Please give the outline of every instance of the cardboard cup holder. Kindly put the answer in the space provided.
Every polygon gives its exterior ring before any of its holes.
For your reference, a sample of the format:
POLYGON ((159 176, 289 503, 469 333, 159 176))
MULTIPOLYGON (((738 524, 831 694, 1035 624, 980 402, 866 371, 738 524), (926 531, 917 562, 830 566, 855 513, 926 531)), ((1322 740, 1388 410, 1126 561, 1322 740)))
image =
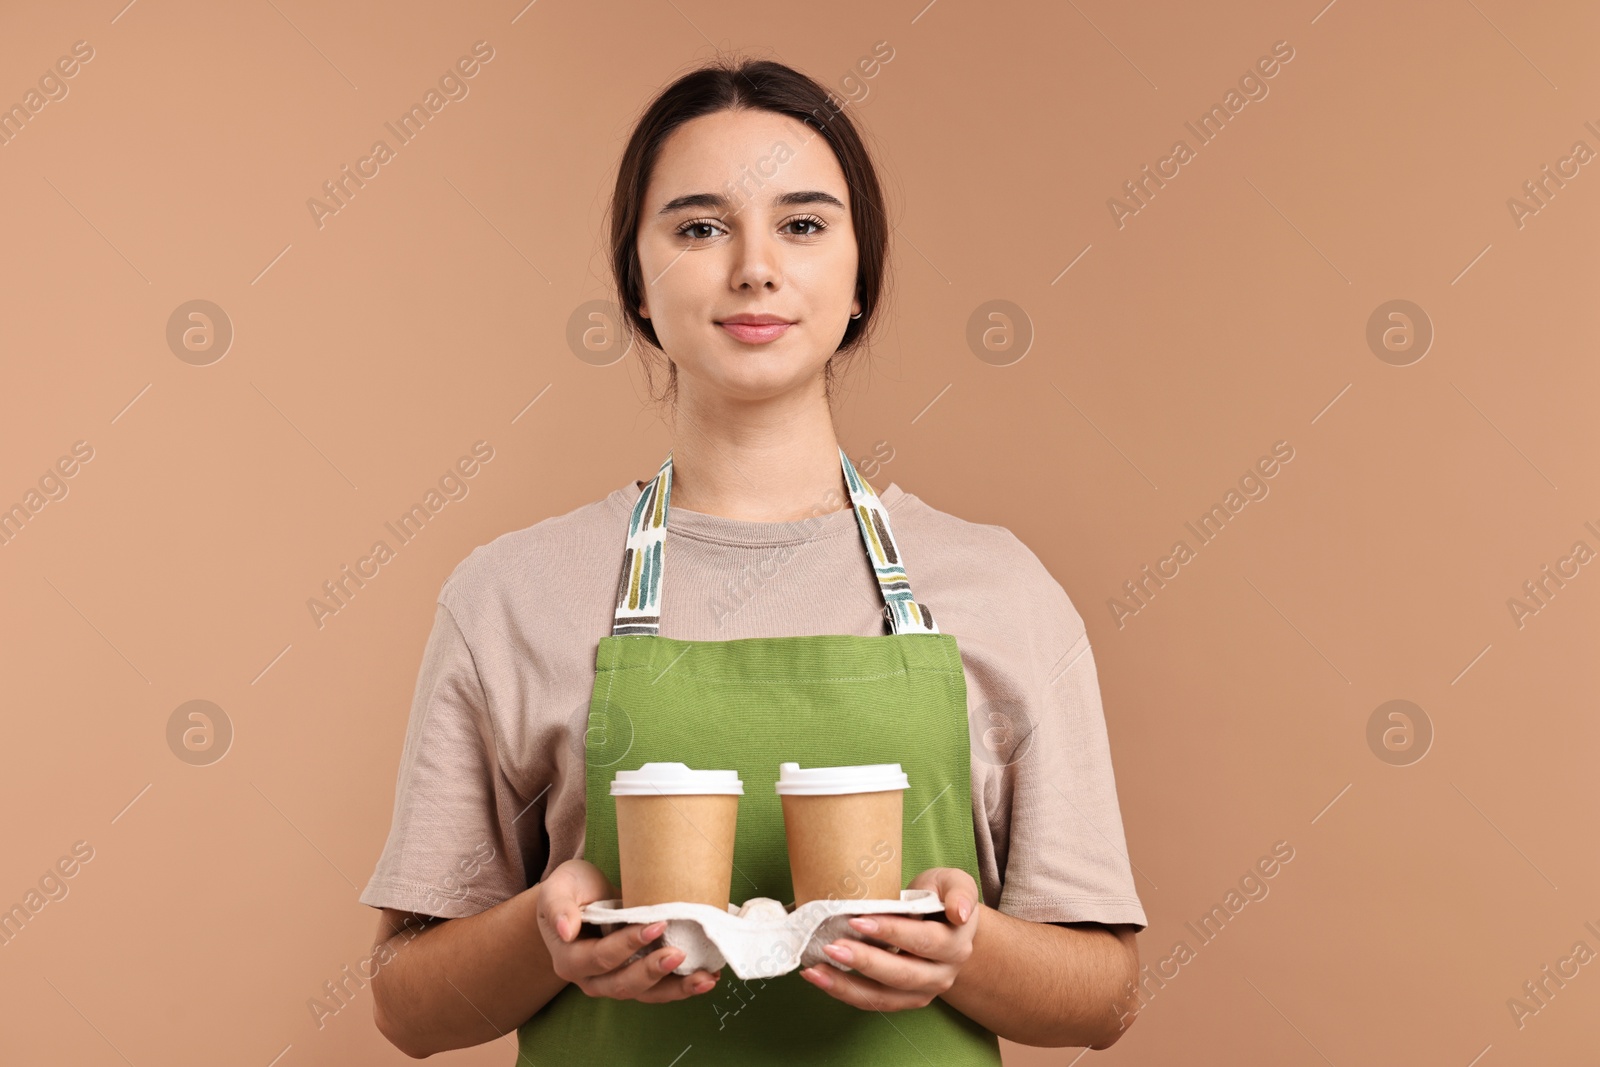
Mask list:
POLYGON ((667 922, 663 936, 635 953, 630 962, 666 945, 682 950, 686 957, 673 972, 683 976, 700 969, 713 972, 727 965, 740 979, 769 978, 823 962, 845 971, 853 970, 827 956, 822 947, 844 937, 898 951, 884 942, 861 934, 848 924, 852 916, 870 914, 942 915, 944 904, 931 889, 902 889, 897 899, 813 899, 788 911, 780 901, 758 896, 737 907, 730 903, 725 911, 703 903, 677 902, 625 908, 620 899, 591 903, 580 910, 581 919, 608 933, 622 925, 667 922))

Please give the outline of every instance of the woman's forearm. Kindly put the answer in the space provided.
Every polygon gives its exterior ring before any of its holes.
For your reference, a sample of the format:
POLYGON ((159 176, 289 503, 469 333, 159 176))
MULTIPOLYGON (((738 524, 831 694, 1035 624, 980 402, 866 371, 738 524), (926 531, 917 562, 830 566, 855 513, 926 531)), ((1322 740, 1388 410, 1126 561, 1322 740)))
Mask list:
POLYGON ((540 886, 536 885, 474 916, 429 924, 419 932, 404 928, 389 938, 373 981, 375 1021, 380 1031, 400 1050, 417 1059, 441 1051, 477 1045, 514 1029, 538 1011, 568 983, 556 975, 535 918, 540 886))
POLYGON ((982 905, 971 954, 943 1000, 1001 1037, 1023 1044, 1048 1047, 1077 1046, 1110 1047, 1125 1028, 1122 1017, 1131 1007, 1130 993, 1138 973, 1137 951, 1132 932, 1120 933, 1100 926, 1076 928, 1022 920, 982 905))

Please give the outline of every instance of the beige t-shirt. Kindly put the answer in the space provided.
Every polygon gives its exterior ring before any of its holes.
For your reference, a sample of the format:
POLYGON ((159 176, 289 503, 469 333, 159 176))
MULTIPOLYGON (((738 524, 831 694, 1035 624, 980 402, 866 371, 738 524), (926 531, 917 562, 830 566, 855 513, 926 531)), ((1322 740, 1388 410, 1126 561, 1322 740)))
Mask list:
MULTIPOLYGON (((419 672, 397 779, 392 829, 360 902, 453 919, 475 914, 527 889, 565 860, 583 854, 585 820, 584 737, 599 638, 610 633, 629 516, 642 488, 635 481, 602 499, 476 547, 444 582, 419 672)), ((942 632, 955 635, 965 670, 972 741, 971 784, 976 851, 984 902, 1022 920, 1147 924, 1129 867, 1095 665, 1084 624, 1064 591, 1033 553, 1005 528, 956 519, 892 484, 881 493, 917 599, 928 604, 942 632)), ((835 634, 878 636, 886 634, 883 604, 853 513, 848 508, 796 522, 745 522, 673 507, 669 518, 660 636, 688 640, 835 634)))

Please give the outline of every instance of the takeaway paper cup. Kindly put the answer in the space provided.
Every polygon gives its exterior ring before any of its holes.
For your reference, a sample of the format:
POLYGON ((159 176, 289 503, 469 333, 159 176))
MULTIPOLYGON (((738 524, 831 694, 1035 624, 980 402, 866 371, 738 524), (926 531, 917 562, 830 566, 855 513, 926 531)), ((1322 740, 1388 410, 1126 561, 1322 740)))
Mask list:
POLYGON ((782 763, 776 789, 781 798, 796 907, 813 900, 899 899, 902 883, 901 847, 902 843, 903 792, 910 784, 899 763, 801 769, 797 763, 782 763))
POLYGON ((736 770, 695 770, 680 762, 651 762, 636 770, 617 772, 609 789, 615 800, 623 907, 635 907, 674 902, 696 902, 726 910, 729 903, 738 800, 744 788, 736 770))

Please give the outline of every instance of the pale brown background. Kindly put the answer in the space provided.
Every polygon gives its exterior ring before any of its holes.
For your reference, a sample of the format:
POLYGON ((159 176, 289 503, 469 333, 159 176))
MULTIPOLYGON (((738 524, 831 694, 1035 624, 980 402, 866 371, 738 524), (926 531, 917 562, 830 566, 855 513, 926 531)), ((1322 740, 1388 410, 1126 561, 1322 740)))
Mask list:
MULTIPOLYGON (((1505 1002, 1600 923, 1594 692, 1600 568, 1593 563, 1518 630, 1505 601, 1600 522, 1594 304, 1600 163, 1591 163, 1520 230, 1505 202, 1600 123, 1596 9, 1583 3, 996 3, 737 5, 688 0, 611 4, 325 5, 296 1, 9 5, 0 29, 0 102, 11 103, 80 38, 97 54, 0 155, 6 253, 0 263, 0 503, 10 505, 80 439, 96 456, 0 555, 5 707, 0 902, 9 907, 79 839, 96 855, 0 955, 0 1062, 294 1065, 407 1062, 371 1026, 369 988, 318 1030, 306 1000, 369 952, 376 914, 355 902, 384 840, 408 704, 440 581, 473 547, 653 472, 670 442, 627 359, 599 368, 575 357, 564 336, 575 307, 606 296, 600 218, 621 141, 650 93, 721 46, 775 56, 836 87, 881 39, 895 50, 855 107, 881 157, 897 213, 893 322, 839 414, 852 456, 889 440, 895 459, 876 474, 961 517, 1008 526, 1050 565, 1088 622, 1100 672, 1130 850, 1151 924, 1140 943, 1157 961, 1278 840, 1296 859, 1157 995, 1124 1041, 1084 1062, 1499 1065, 1596 1062, 1600 963, 1591 963, 1520 1030, 1505 1002), (479 438, 496 448, 471 488, 319 631, 305 604, 479 438), (1121 630, 1105 604, 1279 439, 1297 455, 1229 528, 1121 630), (305 204, 479 39, 496 52, 458 100, 319 231, 305 204), (1279 39, 1297 53, 1226 131, 1120 231, 1105 205, 1279 39), (1366 347, 1368 315, 1397 297, 1425 308, 1437 337, 1420 363, 1392 367, 1366 347), (195 297, 219 303, 237 334, 219 363, 192 367, 166 347, 167 317, 195 297), (237 733, 220 763, 187 766, 167 747, 167 719, 192 698, 219 704, 237 733), (1436 732, 1421 762, 1393 767, 1367 747, 1368 716, 1395 697, 1417 702, 1436 732), (1023 360, 995 367, 967 347, 967 318, 990 298, 1022 307, 1037 336, 1023 360)), ((1006 1048, 1008 1064, 1068 1064, 1080 1051, 1006 1048)), ((438 1062, 510 1064, 504 1039, 438 1062)))

